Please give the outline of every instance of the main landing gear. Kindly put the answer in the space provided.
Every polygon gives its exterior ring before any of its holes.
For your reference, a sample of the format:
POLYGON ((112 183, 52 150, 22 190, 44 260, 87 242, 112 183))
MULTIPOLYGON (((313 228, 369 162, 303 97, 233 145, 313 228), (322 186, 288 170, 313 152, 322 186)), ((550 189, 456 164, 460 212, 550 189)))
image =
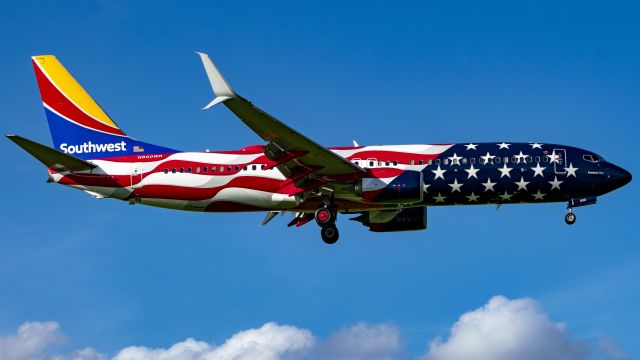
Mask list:
POLYGON ((316 222, 321 228, 321 236, 323 241, 327 244, 332 244, 336 243, 339 237, 339 233, 335 223, 337 215, 336 211, 332 210, 332 193, 331 193, 324 197, 323 206, 318 209, 315 213, 314 217, 316 222))

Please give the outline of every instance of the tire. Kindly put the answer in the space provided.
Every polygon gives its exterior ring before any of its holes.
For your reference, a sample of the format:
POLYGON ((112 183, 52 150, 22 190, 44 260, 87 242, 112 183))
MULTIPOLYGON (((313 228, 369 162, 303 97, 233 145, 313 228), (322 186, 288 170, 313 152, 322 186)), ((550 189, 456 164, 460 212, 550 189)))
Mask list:
POLYGON ((334 215, 332 213, 328 208, 322 207, 317 210, 314 217, 318 225, 322 227, 326 226, 333 223, 334 219, 334 215))
POLYGON ((565 216, 565 220, 566 224, 571 225, 575 223, 576 219, 576 215, 572 213, 567 213, 565 216))
POLYGON ((327 226, 322 228, 321 231, 322 240, 327 244, 331 245, 337 242, 339 238, 339 233, 337 227, 333 226, 327 226))

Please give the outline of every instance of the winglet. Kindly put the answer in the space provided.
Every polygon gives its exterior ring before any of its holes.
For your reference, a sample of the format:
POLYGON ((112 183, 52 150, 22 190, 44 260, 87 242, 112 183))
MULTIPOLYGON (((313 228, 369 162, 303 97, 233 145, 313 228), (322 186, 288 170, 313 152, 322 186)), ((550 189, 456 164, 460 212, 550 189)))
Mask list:
POLYGON ((202 61, 213 91, 216 97, 207 105, 202 109, 204 110, 209 109, 214 106, 227 100, 236 97, 236 95, 222 75, 215 65, 211 60, 207 54, 200 52, 196 52, 200 57, 202 61))

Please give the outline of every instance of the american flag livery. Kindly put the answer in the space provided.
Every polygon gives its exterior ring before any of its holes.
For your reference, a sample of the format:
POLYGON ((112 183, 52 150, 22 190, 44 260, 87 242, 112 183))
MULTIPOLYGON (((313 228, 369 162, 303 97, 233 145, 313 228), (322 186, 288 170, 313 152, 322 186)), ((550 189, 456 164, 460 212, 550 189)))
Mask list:
POLYGON ((567 202, 566 222, 572 224, 575 220, 574 207, 594 204, 597 197, 625 185, 631 180, 631 174, 590 151, 557 144, 501 142, 427 145, 360 146, 325 148, 259 109, 235 93, 206 54, 200 54, 216 98, 205 109, 223 103, 264 140, 264 144, 251 146, 235 151, 199 152, 183 152, 135 140, 126 135, 52 55, 36 56, 32 59, 55 149, 31 141, 16 135, 7 136, 47 166, 51 181, 79 189, 99 198, 109 197, 135 203, 181 210, 212 212, 266 211, 265 225, 279 212, 290 212, 295 215, 289 226, 301 226, 315 219, 320 226, 323 240, 331 244, 339 239, 335 221, 338 214, 353 214, 351 219, 377 232, 426 229, 426 208, 431 206, 561 202, 567 202))

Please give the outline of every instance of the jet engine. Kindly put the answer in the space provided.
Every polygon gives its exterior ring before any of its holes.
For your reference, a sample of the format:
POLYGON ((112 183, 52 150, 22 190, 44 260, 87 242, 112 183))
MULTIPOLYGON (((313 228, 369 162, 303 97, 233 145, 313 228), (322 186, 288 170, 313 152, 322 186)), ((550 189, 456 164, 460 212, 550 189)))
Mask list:
POLYGON ((368 211, 350 220, 357 221, 368 227, 371 232, 393 232, 400 231, 423 230, 427 228, 427 216, 426 207, 415 207, 396 210, 368 211))
POLYGON ((363 178, 356 183, 354 188, 355 194, 367 202, 389 204, 411 204, 423 201, 423 174, 419 171, 408 170, 394 177, 385 177, 363 178))

